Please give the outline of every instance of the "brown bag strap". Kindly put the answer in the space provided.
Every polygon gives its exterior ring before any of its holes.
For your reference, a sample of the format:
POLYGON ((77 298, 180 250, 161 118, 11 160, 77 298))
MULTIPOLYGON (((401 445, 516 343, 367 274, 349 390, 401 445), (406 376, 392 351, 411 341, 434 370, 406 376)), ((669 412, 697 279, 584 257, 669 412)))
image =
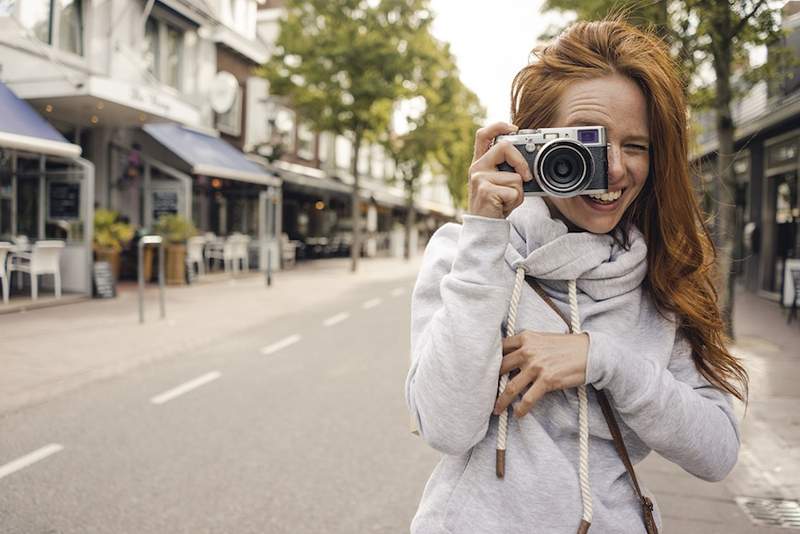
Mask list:
MULTIPOLYGON (((605 392, 601 390, 596 390, 596 395, 613 440, 616 449, 632 481, 634 489, 642 507, 647 534, 658 534, 653 514, 654 505, 650 499, 642 494, 633 466, 631 462, 615 416, 605 392)), ((551 298, 534 278, 528 276, 524 277, 532 288, 553 311, 566 323, 568 329, 572 334, 571 321, 555 304, 551 298)))

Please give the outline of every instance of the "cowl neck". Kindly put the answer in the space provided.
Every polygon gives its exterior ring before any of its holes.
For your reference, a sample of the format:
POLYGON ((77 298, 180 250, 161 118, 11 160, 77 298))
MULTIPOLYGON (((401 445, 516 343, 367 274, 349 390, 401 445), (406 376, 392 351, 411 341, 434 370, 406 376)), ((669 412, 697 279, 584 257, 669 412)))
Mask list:
POLYGON ((647 268, 646 258, 647 250, 643 235, 635 226, 630 229, 630 247, 626 249, 618 244, 610 234, 595 234, 587 231, 569 232, 567 226, 561 221, 551 217, 549 209, 542 198, 530 196, 508 216, 511 225, 510 238, 505 254, 505 260, 514 271, 521 265, 527 274, 536 278, 560 292, 561 281, 576 280, 578 288, 596 301, 608 299, 628 292, 638 288, 646 276, 647 268))

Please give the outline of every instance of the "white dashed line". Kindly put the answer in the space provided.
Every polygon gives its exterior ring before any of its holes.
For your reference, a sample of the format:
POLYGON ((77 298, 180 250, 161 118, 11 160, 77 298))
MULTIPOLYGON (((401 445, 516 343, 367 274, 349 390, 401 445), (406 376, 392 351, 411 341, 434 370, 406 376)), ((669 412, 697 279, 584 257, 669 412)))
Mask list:
POLYGON ((404 292, 405 294, 405 289, 401 287, 399 287, 392 290, 391 293, 392 296, 395 297, 402 295, 404 292))
POLYGON ((0 479, 46 458, 51 455, 61 451, 64 447, 59 444, 50 444, 48 445, 6 464, 0 467, 0 479))
POLYGON ((362 305, 363 309, 369 309, 374 307, 380 304, 383 301, 379 298, 375 298, 368 301, 367 301, 362 305))
POLYGON ((219 378, 222 374, 217 371, 213 371, 178 386, 152 398, 151 399, 151 403, 159 405, 165 403, 179 396, 219 378))
POLYGON ((345 320, 349 317, 350 313, 343 312, 329 318, 324 321, 323 325, 327 327, 334 325, 340 322, 345 320))
POLYGON ((261 354, 268 355, 296 343, 301 339, 301 335, 292 335, 268 346, 261 348, 261 354))

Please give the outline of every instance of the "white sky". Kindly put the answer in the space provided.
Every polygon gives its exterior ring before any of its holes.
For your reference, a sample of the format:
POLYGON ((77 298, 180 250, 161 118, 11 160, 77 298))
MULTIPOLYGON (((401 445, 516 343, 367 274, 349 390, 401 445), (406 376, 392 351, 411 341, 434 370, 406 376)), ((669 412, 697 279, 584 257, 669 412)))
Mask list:
POLYGON ((529 53, 536 43, 536 38, 553 22, 557 21, 560 16, 551 14, 544 16, 539 13, 542 0, 501 0, 485 1, 431 0, 431 6, 435 14, 433 33, 438 39, 451 43, 451 50, 457 59, 462 81, 477 94, 487 110, 487 123, 509 120, 511 82, 514 76, 528 61, 529 53))

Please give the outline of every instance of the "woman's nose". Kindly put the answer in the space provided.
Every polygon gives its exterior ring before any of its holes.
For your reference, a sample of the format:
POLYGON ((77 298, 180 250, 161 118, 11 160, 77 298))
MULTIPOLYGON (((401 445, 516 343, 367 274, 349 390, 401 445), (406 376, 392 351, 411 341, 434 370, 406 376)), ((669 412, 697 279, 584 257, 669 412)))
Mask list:
POLYGON ((623 156, 621 148, 611 143, 608 150, 608 175, 609 183, 612 184, 621 180, 624 176, 625 171, 624 166, 623 156))

